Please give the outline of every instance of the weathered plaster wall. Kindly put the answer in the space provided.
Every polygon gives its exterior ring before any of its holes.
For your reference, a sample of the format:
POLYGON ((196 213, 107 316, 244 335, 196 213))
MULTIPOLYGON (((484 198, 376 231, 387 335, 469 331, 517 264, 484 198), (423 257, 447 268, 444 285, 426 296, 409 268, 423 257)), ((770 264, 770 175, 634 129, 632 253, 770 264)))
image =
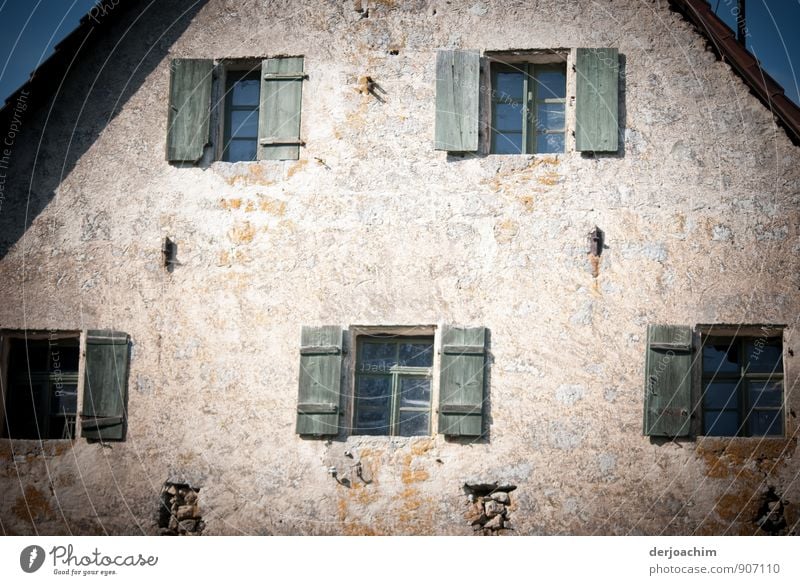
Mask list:
POLYGON ((471 477, 512 481, 512 521, 518 534, 754 533, 762 494, 775 485, 790 524, 798 522, 796 357, 787 353, 787 439, 652 441, 641 435, 645 336, 647 323, 784 323, 787 351, 797 346, 800 152, 725 64, 717 62, 699 35, 661 1, 369 1, 366 19, 348 2, 262 2, 213 0, 181 21, 185 1, 132 16, 69 74, 52 110, 29 115, 13 153, 13 174, 0 222, 10 223, 30 201, 43 209, 0 263, 0 328, 116 328, 132 335, 128 441, 106 448, 81 441, 44 445, 7 439, 0 444, 0 516, 4 533, 155 533, 164 481, 197 486, 205 534, 469 534, 462 483, 471 477), (299 439, 294 433, 300 327, 304 324, 442 324, 483 324, 491 330, 489 441, 469 443, 430 439, 357 437, 331 442, 299 439), (491 49, 616 46, 624 57, 624 156, 451 156, 433 150, 435 48, 491 49), (304 84, 301 161, 175 167, 164 162, 170 58, 265 56, 302 53, 309 78, 304 84), (357 460, 372 483, 342 487, 326 474, 332 464, 344 471, 357 460), (607 239, 596 279, 587 254, 586 234, 597 224, 607 239), (160 242, 168 234, 177 241, 180 266, 170 275, 161 268, 160 242), (384 104, 353 89, 359 76, 370 75, 387 92, 384 104))

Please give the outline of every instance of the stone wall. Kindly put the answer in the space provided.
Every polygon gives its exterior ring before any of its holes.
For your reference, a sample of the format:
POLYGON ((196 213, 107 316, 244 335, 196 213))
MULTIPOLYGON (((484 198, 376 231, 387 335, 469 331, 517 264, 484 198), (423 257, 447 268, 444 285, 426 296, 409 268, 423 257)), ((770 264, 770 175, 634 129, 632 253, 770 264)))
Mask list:
POLYGON ((0 442, 0 517, 6 534, 94 533, 157 534, 164 482, 202 490, 204 534, 473 534, 464 483, 515 484, 508 508, 515 534, 746 534, 797 530, 800 485, 796 480, 798 285, 800 152, 726 64, 717 61, 700 36, 662 1, 453 1, 269 2, 212 0, 197 7, 177 1, 125 19, 95 51, 79 60, 51 107, 27 115, 16 141, 0 224, 5 253, 0 262, 0 329, 119 329, 132 337, 128 440, 118 444, 0 442), (332 441, 301 439, 294 432, 301 325, 439 325, 446 323, 485 325, 490 331, 488 435, 481 441, 344 436, 332 441), (494 50, 618 46, 623 61, 623 150, 617 155, 453 156, 433 150, 435 48, 494 50), (643 373, 647 323, 785 323, 787 438, 654 440, 642 436, 643 373), (170 59, 288 55, 305 55, 301 158, 297 161, 173 166, 164 161, 170 59), (164 271, 160 246, 167 235, 178 244, 178 266, 164 271), (599 259, 588 254, 587 234, 598 225, 607 245, 599 259), (366 75, 385 90, 383 103, 358 87, 366 75), (10 237, 20 220, 28 226, 21 238, 10 237))

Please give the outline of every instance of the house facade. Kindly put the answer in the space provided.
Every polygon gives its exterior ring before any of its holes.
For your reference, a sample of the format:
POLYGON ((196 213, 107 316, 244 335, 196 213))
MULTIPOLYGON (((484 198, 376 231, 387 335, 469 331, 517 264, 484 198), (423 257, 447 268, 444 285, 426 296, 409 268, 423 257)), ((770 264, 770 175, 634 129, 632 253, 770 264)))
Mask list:
POLYGON ((12 98, 0 213, 0 323, 3 402, 0 447, 0 520, 5 534, 792 534, 800 520, 797 454, 798 368, 800 150, 744 81, 708 47, 708 39, 668 2, 443 1, 267 2, 209 0, 152 6, 139 2, 108 3, 81 25, 92 43, 59 75, 12 98))

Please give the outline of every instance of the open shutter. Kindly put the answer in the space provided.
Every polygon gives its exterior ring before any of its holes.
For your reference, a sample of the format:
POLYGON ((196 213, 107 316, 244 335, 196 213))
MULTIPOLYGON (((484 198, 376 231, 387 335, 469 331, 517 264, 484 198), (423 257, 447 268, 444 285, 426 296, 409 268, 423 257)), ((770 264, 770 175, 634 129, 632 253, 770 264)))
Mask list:
POLYGON ((299 388, 296 426, 298 435, 327 436, 338 434, 342 352, 342 329, 338 326, 323 326, 319 327, 303 327, 301 335, 299 388))
POLYGON ((303 143, 300 136, 302 85, 305 76, 303 72, 303 57, 268 58, 262 62, 262 74, 260 101, 258 159, 285 160, 295 160, 299 158, 299 148, 303 143))
POLYGON ((618 50, 614 48, 599 49, 578 48, 576 66, 577 84, 576 111, 576 150, 581 151, 604 152, 616 152, 618 148, 618 50))
POLYGON ((127 387, 129 367, 129 338, 126 333, 115 331, 91 330, 87 332, 85 363, 84 394, 81 418, 81 435, 90 440, 115 441, 124 440, 127 424, 126 417, 128 392, 127 387))
POLYGON ((485 357, 485 327, 466 328, 445 326, 442 335, 439 417, 439 433, 450 436, 465 436, 476 437, 481 435, 483 430, 484 377, 485 357))
POLYGON ((479 109, 479 86, 480 60, 478 51, 441 50, 436 53, 436 106, 435 129, 435 149, 458 152, 475 152, 478 147, 479 109))
POLYGON ((644 435, 665 437, 687 436, 690 432, 690 415, 692 411, 691 396, 692 377, 691 373, 692 361, 692 332, 689 326, 649 325, 648 332, 644 409, 644 435))
POLYGON ((209 123, 213 62, 207 59, 174 59, 171 66, 167 146, 167 160, 173 162, 196 162, 202 157, 204 148, 209 142, 209 123))

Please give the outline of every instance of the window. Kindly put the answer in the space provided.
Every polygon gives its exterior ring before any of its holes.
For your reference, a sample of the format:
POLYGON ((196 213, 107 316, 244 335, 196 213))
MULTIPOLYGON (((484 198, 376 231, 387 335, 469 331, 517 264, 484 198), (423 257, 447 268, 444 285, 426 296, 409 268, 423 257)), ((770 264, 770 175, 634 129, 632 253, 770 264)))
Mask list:
POLYGON ((713 436, 783 436, 783 375, 782 342, 780 337, 757 336, 732 336, 704 335, 702 345, 702 398, 703 434, 713 436))
POLYGON ((620 56, 616 48, 564 48, 480 53, 479 49, 457 50, 438 50, 436 56, 436 96, 434 149, 462 155, 466 153, 525 154, 540 153, 562 153, 573 149, 580 152, 619 154, 621 130, 619 122, 620 56))
POLYGON ((358 338, 355 393, 355 434, 412 436, 431 434, 431 391, 433 356, 433 337, 406 337, 362 336, 358 338))
POLYGON ((127 425, 127 386, 130 354, 129 337, 123 332, 104 330, 89 330, 83 336, 78 332, 0 331, 0 429, 5 438, 33 440, 70 439, 81 436, 88 440, 109 441, 124 441, 127 425))
POLYGON ((485 416, 486 386, 485 370, 487 329, 480 326, 467 327, 445 324, 440 327, 432 325, 398 326, 352 326, 346 331, 339 325, 304 326, 301 331, 296 426, 297 434, 308 439, 345 435, 414 436, 440 434, 445 436, 478 439, 486 434, 485 416), (432 417, 434 403, 438 416, 432 417))
POLYGON ((491 62, 491 106, 492 110, 491 125, 491 153, 501 154, 556 153, 565 152, 565 142, 566 63, 513 63, 491 62))
POLYGON ((260 89, 260 71, 228 71, 225 95, 223 160, 231 162, 256 160, 257 156, 260 89))
POLYGON ((295 160, 299 158, 299 148, 305 143, 300 139, 301 119, 302 85, 305 78, 303 57, 279 57, 260 60, 247 59, 214 61, 209 59, 174 59, 171 64, 167 145, 167 161, 197 163, 217 159, 230 162, 264 160, 295 160), (211 144, 213 149, 205 149, 211 144))
POLYGON ((39 338, 10 338, 7 373, 5 409, 6 413, 6 437, 14 439, 69 439, 75 435, 75 424, 77 411, 79 347, 79 335, 75 336, 39 338))

